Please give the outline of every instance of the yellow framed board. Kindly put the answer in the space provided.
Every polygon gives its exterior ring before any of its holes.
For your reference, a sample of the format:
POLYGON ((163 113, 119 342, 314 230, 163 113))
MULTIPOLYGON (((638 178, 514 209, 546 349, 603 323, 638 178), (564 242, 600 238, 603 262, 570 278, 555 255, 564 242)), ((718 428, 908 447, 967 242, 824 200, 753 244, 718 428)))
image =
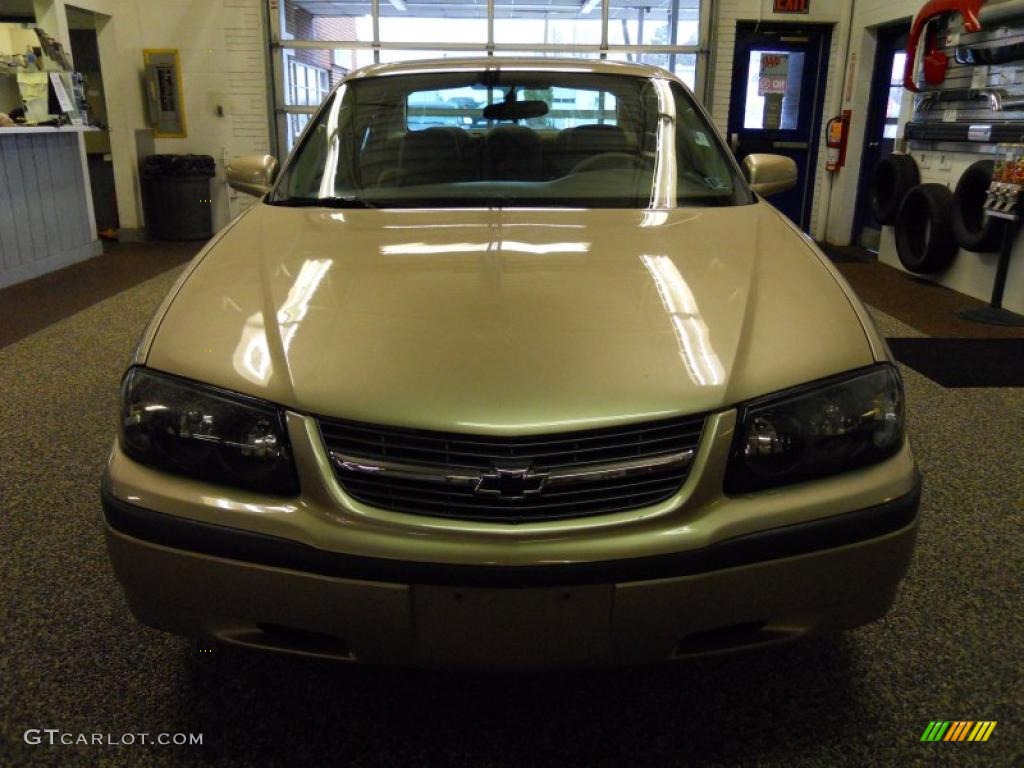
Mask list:
POLYGON ((154 130, 154 136, 158 138, 186 138, 187 132, 179 56, 178 49, 145 49, 143 52, 145 64, 145 76, 150 122, 154 130))

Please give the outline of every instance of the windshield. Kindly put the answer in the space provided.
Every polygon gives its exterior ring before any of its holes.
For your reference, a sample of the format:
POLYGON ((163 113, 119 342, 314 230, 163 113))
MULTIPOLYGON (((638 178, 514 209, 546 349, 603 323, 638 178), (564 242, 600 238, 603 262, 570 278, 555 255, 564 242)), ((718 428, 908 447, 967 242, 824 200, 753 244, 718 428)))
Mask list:
POLYGON ((489 69, 371 77, 344 83, 328 100, 296 150, 270 202, 279 205, 327 205, 341 207, 496 207, 651 208, 745 204, 753 200, 718 140, 684 88, 669 80, 613 74, 489 69))

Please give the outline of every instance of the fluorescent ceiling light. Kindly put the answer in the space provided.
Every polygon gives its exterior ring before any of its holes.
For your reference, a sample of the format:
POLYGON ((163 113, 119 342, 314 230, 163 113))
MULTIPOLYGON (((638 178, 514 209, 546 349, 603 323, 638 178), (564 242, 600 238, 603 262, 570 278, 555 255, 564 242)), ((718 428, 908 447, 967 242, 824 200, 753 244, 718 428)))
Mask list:
POLYGON ((390 4, 397 10, 401 12, 407 12, 407 5, 405 0, 389 0, 390 4))
POLYGON ((585 15, 590 13, 598 4, 600 0, 582 0, 580 11, 580 15, 585 15))

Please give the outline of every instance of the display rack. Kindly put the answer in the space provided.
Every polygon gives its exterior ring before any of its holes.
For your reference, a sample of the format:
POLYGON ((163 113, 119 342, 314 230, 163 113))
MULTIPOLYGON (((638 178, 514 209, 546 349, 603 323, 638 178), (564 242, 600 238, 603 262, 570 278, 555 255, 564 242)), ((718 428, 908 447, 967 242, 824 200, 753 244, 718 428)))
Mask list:
MULTIPOLYGON (((1003 308, 1002 303, 1014 243, 1020 230, 1024 184, 1019 181, 1003 181, 1008 177, 1020 178, 1016 171, 1008 169, 1002 164, 990 186, 984 205, 984 215, 1004 221, 1000 253, 989 306, 980 308, 960 311, 956 313, 962 319, 981 323, 1005 326, 1024 327, 1024 316, 1003 308)), ((1016 160, 1013 167, 1019 167, 1016 160)))

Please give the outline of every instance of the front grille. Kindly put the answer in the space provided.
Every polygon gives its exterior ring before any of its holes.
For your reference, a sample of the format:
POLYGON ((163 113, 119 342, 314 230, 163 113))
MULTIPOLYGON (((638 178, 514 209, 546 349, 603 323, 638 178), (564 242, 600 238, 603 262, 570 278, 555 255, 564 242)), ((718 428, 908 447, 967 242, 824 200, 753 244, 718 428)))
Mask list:
POLYGON ((351 497, 372 507, 417 515, 499 522, 521 522, 570 518, 624 511, 651 505, 673 496, 685 481, 702 433, 705 416, 693 416, 612 428, 522 437, 499 437, 396 428, 324 418, 318 423, 338 481, 351 497))

